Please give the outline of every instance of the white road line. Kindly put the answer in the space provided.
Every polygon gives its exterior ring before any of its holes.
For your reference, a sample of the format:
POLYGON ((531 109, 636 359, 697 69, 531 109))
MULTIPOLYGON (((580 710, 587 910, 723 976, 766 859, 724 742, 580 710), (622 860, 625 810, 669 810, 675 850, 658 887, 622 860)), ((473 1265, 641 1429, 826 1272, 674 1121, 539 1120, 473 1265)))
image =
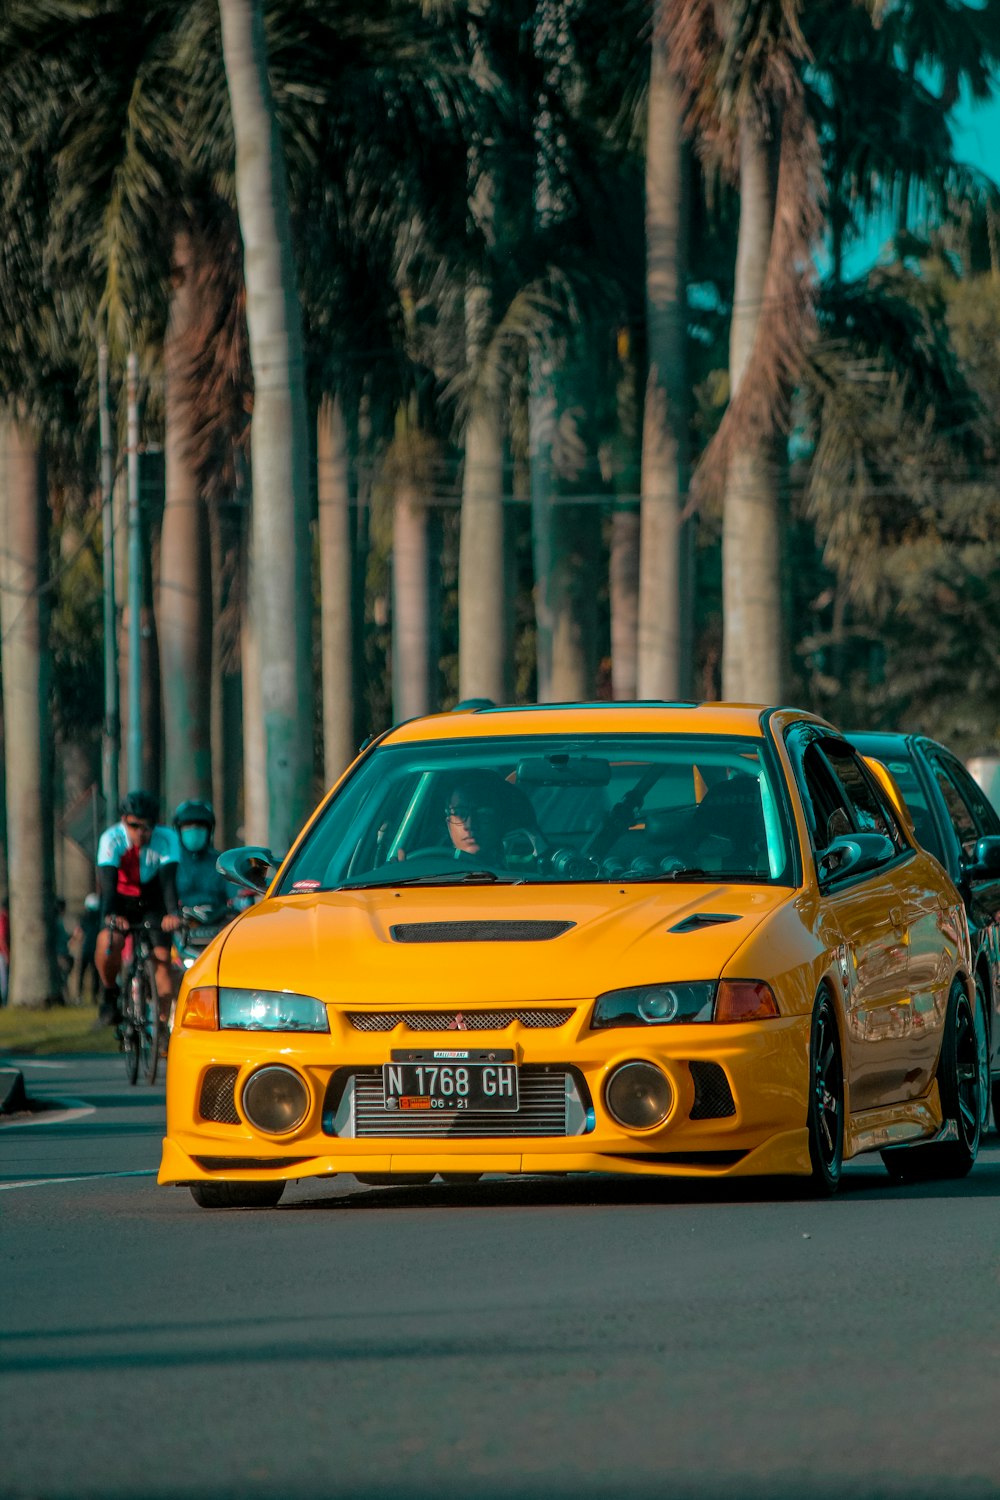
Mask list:
POLYGON ((0 1120, 0 1133, 19 1128, 30 1128, 56 1124, 63 1124, 80 1119, 95 1112, 96 1106, 77 1099, 50 1099, 34 1102, 41 1102, 51 1107, 38 1111, 25 1119, 0 1120))
POLYGON ((60 1061, 48 1061, 38 1060, 30 1056, 25 1058, 13 1057, 3 1060, 2 1066, 10 1064, 23 1068, 27 1066, 39 1068, 45 1068, 59 1070, 65 1070, 70 1064, 60 1061))
POLYGON ((54 1178, 44 1178, 24 1181, 4 1183, 0 1182, 0 1191, 14 1190, 18 1189, 114 1178, 122 1178, 155 1176, 157 1169, 143 1169, 127 1171, 85 1174, 54 1178))

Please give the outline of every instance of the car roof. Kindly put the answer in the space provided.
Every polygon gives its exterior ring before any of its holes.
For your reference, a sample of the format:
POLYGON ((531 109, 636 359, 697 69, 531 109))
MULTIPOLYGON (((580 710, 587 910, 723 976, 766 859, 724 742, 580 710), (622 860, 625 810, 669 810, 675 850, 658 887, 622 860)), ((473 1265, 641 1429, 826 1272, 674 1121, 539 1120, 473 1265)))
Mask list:
MULTIPOLYGON (((640 702, 619 702, 543 704, 457 711, 410 720, 391 729, 382 741, 383 745, 440 739, 571 733, 631 733, 733 735, 763 738, 762 718, 769 710, 767 705, 713 702, 700 703, 646 701, 640 702)), ((811 719, 815 716, 795 712, 791 717, 811 719)))

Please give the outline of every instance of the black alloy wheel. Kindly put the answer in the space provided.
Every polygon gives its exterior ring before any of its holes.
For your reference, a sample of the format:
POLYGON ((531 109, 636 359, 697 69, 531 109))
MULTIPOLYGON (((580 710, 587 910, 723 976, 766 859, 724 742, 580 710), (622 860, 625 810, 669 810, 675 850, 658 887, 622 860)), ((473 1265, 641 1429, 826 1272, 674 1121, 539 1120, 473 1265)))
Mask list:
POLYGON ((981 1134, 985 1134, 989 1129, 991 1097, 990 1078, 990 1046, 989 1019, 991 1012, 987 985, 981 973, 977 973, 975 981, 975 1022, 980 1080, 981 1134))
POLYGON ((899 1181, 908 1182, 965 1177, 976 1161, 981 1137, 984 1105, 982 1095, 984 1085, 979 1037, 972 1003, 961 981, 955 981, 949 998, 937 1075, 944 1123, 954 1132, 954 1138, 882 1152, 882 1159, 892 1177, 899 1181))
POLYGON ((844 1083, 839 1029, 834 1008, 828 994, 824 991, 817 1000, 812 1017, 809 1058, 808 1137, 813 1189, 822 1196, 831 1195, 838 1190, 842 1173, 844 1140, 844 1083))
POLYGON ((274 1208, 278 1203, 283 1193, 285 1185, 284 1181, 270 1182, 245 1182, 220 1181, 216 1182, 200 1182, 190 1184, 190 1190, 196 1204, 205 1209, 241 1209, 274 1208))

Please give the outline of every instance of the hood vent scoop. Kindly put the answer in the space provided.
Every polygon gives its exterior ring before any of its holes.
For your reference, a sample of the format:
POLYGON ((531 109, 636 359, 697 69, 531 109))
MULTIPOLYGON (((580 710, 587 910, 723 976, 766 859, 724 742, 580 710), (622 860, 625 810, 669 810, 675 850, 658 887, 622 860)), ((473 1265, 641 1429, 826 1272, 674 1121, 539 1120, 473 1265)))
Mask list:
POLYGON ((477 921, 450 921, 399 923, 390 926, 390 935, 395 942, 403 943, 519 942, 548 941, 561 935, 576 925, 574 921, 544 920, 481 920, 477 921))
POLYGON ((668 930, 672 933, 687 933, 697 931, 705 928, 728 923, 739 920, 738 915, 721 913, 703 912, 686 917, 668 930))

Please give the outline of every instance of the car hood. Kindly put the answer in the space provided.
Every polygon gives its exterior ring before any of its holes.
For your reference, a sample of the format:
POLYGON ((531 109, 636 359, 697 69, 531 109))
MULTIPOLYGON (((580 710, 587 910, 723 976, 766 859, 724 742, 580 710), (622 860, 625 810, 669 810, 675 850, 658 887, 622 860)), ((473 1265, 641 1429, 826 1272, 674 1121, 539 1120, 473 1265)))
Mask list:
POLYGON ((449 1003, 504 1003, 516 998, 536 1000, 585 999, 611 988, 667 980, 675 981, 716 978, 756 926, 796 895, 789 888, 700 884, 671 886, 580 886, 390 889, 316 893, 263 901, 232 924, 221 951, 218 982, 225 986, 288 990, 351 1006, 449 1003))

